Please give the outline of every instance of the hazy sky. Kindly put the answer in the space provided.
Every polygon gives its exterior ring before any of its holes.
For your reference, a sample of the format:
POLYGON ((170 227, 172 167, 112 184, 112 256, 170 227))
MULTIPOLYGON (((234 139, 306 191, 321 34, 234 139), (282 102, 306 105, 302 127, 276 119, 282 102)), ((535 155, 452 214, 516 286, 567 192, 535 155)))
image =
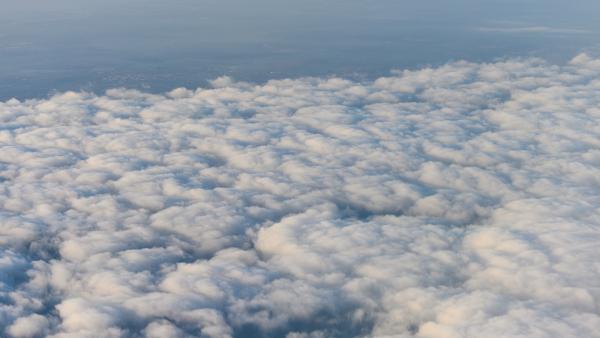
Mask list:
POLYGON ((455 1, 439 0, 418 1, 386 0, 368 1, 346 0, 319 1, 231 0, 218 1, 192 0, 159 1, 155 0, 108 1, 42 0, 0 1, 0 98, 45 96, 53 90, 82 89, 100 91, 110 87, 125 86, 155 91, 164 91, 179 86, 193 87, 206 84, 206 80, 225 74, 243 80, 260 81, 275 78, 333 74, 356 78, 386 75, 391 68, 414 68, 428 64, 438 65, 456 59, 486 61, 508 56, 541 56, 552 61, 564 61, 585 50, 594 51, 600 43, 600 25, 597 19, 600 8, 599 1, 507 0, 500 1, 464 0, 455 1))

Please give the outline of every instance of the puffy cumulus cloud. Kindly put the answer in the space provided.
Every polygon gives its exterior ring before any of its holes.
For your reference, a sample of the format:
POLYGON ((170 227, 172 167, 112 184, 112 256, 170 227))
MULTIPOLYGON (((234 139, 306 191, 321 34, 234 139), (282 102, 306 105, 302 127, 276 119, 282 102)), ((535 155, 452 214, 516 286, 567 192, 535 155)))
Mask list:
POLYGON ((32 315, 16 319, 12 325, 8 327, 7 331, 11 336, 16 337, 37 337, 41 336, 45 334, 49 323, 47 318, 41 315, 37 314, 32 314, 32 315))
POLYGON ((600 337, 600 264, 597 256, 600 228, 600 61, 581 54, 563 67, 535 59, 508 60, 489 64, 458 62, 435 68, 395 72, 388 77, 362 83, 336 78, 278 79, 259 85, 218 78, 209 89, 177 89, 162 96, 124 89, 108 90, 105 95, 67 92, 46 99, 0 102, 0 335, 11 337, 313 337, 600 337))

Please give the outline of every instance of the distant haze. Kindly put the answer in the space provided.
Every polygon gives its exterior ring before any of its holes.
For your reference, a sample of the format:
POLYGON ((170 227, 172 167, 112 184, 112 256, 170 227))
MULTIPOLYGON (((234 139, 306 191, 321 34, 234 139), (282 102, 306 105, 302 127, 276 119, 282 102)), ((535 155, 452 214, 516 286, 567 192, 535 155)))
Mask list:
POLYGON ((394 0, 363 1, 349 0, 318 1, 232 0, 218 1, 192 0, 163 1, 153 0, 109 1, 42 0, 16 1, 0 0, 0 99, 43 97, 54 91, 79 90, 102 92, 108 88, 124 86, 160 93, 180 86, 195 87, 205 85, 207 80, 223 75, 246 81, 261 82, 274 78, 335 75, 358 79, 368 79, 387 74, 391 68, 418 68, 424 65, 439 65, 452 60, 465 59, 479 62, 508 57, 539 56, 553 62, 563 62, 582 52, 594 54, 600 43, 599 2, 589 0, 568 2, 539 0, 521 1, 512 0, 494 1, 469 0, 451 1, 404 1, 394 0))

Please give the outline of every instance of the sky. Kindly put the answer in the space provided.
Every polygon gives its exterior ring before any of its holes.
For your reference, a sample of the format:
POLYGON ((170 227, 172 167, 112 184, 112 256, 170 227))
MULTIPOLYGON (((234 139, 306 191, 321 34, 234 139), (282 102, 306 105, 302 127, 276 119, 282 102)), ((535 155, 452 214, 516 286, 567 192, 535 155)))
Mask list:
POLYGON ((34 1, 0 2, 0 272, 0 337, 27 338, 600 338, 600 208, 600 72, 598 3, 589 1, 420 1, 237 1, 34 1))
POLYGON ((283 1, 259 0, 250 3, 244 0, 209 1, 205 0, 178 0, 166 2, 157 0, 106 1, 44 0, 9 1, 0 0, 0 99, 43 97, 58 91, 83 90, 101 93, 107 89, 122 86, 154 92, 163 92, 182 86, 193 88, 206 85, 208 80, 225 75, 244 81, 262 82, 275 78, 336 75, 356 79, 370 79, 388 74, 392 68, 417 68, 427 65, 440 65, 452 60, 488 61, 508 57, 541 56, 548 60, 563 63, 581 52, 597 52, 600 44, 599 2, 591 0, 566 1, 552 0, 426 0, 422 1, 382 0, 283 1))

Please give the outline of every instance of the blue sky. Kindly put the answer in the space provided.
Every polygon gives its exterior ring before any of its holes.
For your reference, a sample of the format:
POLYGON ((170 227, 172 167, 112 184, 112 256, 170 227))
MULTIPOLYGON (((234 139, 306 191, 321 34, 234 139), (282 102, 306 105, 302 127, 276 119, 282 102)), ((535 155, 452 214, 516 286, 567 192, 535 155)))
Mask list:
POLYGON ((371 78, 387 74, 391 68, 416 68, 426 65, 438 65, 454 60, 488 61, 504 57, 540 56, 552 61, 566 61, 581 51, 597 51, 600 41, 600 25, 597 19, 600 7, 597 1, 587 0, 569 2, 546 0, 512 1, 439 0, 413 1, 389 0, 367 1, 348 0, 318 1, 231 0, 219 1, 194 0, 160 1, 85 1, 63 0, 49 1, 33 0, 16 2, 3 0, 0 16, 0 98, 45 96, 54 90, 89 90, 101 92, 107 88, 125 86, 161 92, 180 86, 195 87, 221 75, 228 75, 238 79, 259 82, 274 78, 333 75, 357 78, 371 78))

